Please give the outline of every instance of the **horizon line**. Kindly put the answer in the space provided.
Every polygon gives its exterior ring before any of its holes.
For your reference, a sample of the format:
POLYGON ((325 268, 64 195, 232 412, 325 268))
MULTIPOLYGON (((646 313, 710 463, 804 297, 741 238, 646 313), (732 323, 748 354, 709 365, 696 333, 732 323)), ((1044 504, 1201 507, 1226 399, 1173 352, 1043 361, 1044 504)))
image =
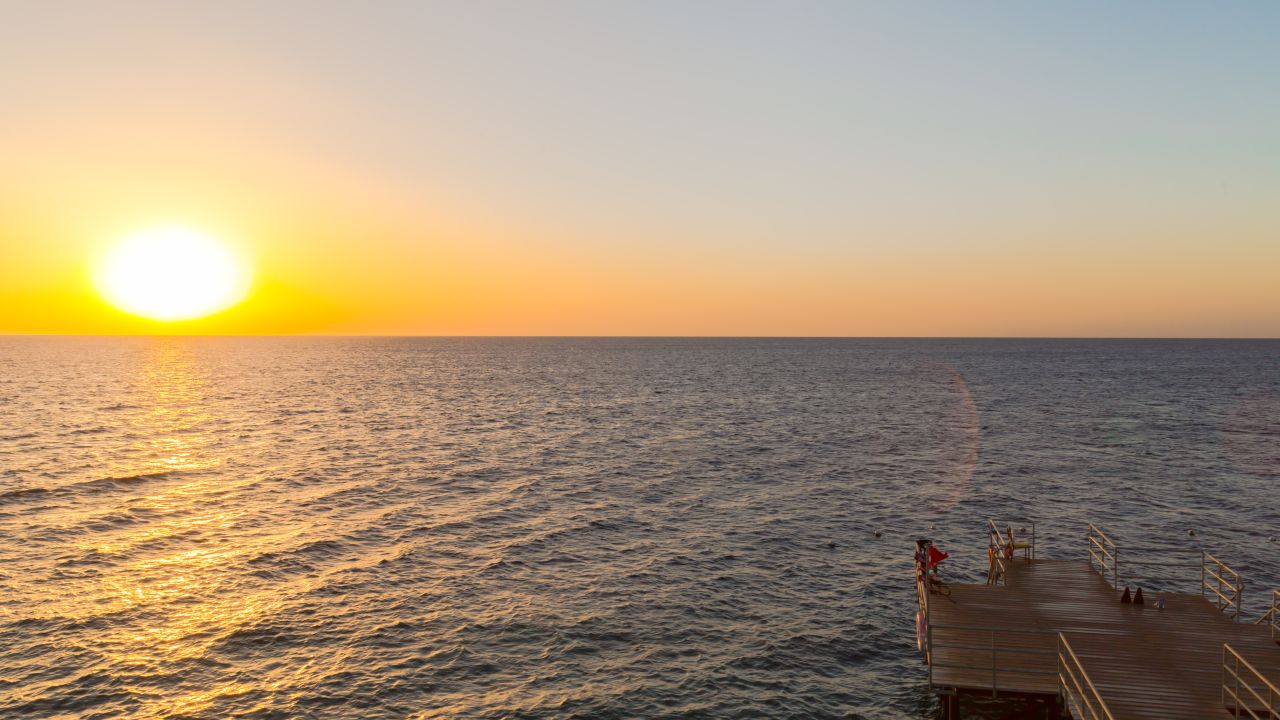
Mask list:
POLYGON ((0 333, 0 338, 276 338, 386 339, 663 339, 792 340, 1086 340, 1116 340, 1205 341, 1210 340, 1233 341, 1278 341, 1280 336, 1148 336, 1100 335, 1096 336, 1052 335, 774 335, 640 335, 614 334, 582 335, 529 334, 525 335, 501 334, 371 334, 279 333, 238 334, 122 333, 0 333))

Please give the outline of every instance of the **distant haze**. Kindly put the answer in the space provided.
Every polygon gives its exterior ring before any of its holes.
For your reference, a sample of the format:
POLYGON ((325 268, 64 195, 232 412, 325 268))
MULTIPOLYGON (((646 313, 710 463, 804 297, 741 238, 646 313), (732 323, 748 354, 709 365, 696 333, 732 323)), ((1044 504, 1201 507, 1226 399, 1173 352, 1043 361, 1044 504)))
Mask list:
POLYGON ((0 333, 262 333, 551 335, 1280 336, 1280 3, 1194 3, 312 2, 6 2, 0 36, 0 333), (166 325, 130 317, 99 300, 89 280, 91 264, 112 241, 142 226, 186 222, 227 240, 255 260, 257 284, 244 304, 203 320, 166 325))

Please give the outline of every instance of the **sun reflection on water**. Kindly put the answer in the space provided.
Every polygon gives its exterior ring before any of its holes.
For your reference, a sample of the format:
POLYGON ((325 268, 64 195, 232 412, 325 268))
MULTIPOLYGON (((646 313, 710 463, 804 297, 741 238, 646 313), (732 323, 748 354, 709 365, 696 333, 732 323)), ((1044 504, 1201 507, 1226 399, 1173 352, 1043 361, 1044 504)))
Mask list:
POLYGON ((207 372, 200 367, 190 348, 184 341, 176 339, 156 339, 134 382, 134 399, 130 404, 140 409, 128 419, 137 438, 133 448, 150 466, 150 471, 200 470, 216 467, 222 460, 204 452, 210 443, 209 427, 213 419, 206 397, 207 372))
MULTIPOLYGON (((104 617, 117 618, 96 639, 96 649, 111 674, 138 697, 157 696, 153 682, 181 662, 203 658, 221 640, 279 610, 280 594, 268 589, 245 591, 240 571, 258 550, 262 537, 242 530, 247 509, 224 504, 254 478, 230 478, 208 472, 224 466, 226 458, 217 451, 213 427, 216 415, 208 400, 208 374, 187 340, 167 338, 154 340, 134 378, 124 403, 129 441, 110 477, 124 479, 165 474, 153 492, 135 495, 111 513, 134 520, 106 533, 94 533, 92 546, 81 546, 86 553, 107 560, 87 597, 69 600, 62 613, 85 623, 104 617)), ((212 685, 181 682, 165 691, 161 702, 149 703, 138 717, 161 717, 196 712, 227 696, 245 692, 249 687, 230 674, 220 674, 212 685)), ((262 681, 252 685, 262 691, 262 681)))

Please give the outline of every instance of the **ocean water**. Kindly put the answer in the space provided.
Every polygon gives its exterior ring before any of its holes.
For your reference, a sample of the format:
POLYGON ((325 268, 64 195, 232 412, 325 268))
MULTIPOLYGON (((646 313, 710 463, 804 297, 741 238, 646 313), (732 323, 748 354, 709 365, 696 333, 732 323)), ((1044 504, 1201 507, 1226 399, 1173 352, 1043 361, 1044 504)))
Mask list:
POLYGON ((954 555, 943 567, 953 580, 979 580, 985 567, 985 518, 1035 525, 1042 555, 1083 558, 1086 522, 1108 529, 1128 557, 1188 558, 1188 571, 1124 569, 1154 587, 1198 586, 1198 551, 1207 547, 1246 576, 1246 613, 1261 613, 1264 590, 1280 583, 1280 343, 1267 341, 491 339, 0 338, 0 718, 927 718, 936 712, 913 641, 912 539, 926 534, 954 555))

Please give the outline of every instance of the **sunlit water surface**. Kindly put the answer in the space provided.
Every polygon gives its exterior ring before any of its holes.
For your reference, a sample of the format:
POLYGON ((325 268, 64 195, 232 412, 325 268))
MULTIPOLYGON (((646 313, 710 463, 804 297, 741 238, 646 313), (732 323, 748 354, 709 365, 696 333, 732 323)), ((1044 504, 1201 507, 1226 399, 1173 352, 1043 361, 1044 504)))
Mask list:
POLYGON ((1261 612, 1262 588, 1280 585, 1280 500, 1280 344, 1274 342, 789 340, 149 339, 0 338, 0 716, 19 718, 544 718, 929 717, 935 710, 914 645, 910 540, 925 533, 953 552, 951 578, 977 580, 985 568, 984 517, 1035 518, 1043 554, 1081 558, 1087 520, 1111 529, 1121 544, 1192 554, 1207 546, 1238 567, 1257 591, 1249 614, 1261 612))

